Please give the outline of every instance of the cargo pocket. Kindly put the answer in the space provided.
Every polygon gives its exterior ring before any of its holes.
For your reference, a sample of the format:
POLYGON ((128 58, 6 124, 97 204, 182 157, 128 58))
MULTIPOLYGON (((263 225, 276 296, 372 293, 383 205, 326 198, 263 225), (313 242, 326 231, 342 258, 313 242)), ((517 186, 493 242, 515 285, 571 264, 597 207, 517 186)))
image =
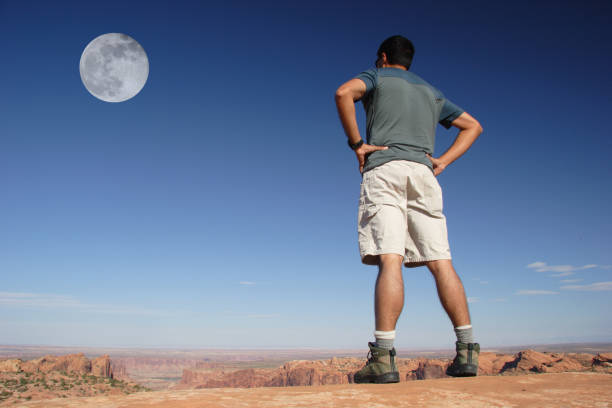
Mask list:
POLYGON ((359 214, 359 218, 358 223, 360 228, 368 228, 370 222, 374 217, 380 210, 381 206, 377 204, 364 204, 361 208, 359 214))
POLYGON ((371 254, 375 252, 378 232, 378 221, 376 218, 377 213, 380 211, 381 207, 376 204, 371 204, 365 205, 360 209, 358 224, 358 241, 361 255, 363 256, 371 254))

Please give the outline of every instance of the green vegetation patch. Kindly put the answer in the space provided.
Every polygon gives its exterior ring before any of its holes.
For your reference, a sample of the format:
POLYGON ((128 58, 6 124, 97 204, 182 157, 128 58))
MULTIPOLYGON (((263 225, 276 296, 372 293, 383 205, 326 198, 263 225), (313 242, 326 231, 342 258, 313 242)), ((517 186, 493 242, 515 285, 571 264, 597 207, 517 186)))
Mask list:
POLYGON ((0 401, 6 400, 7 399, 13 395, 13 392, 10 392, 5 390, 0 393, 0 401))
POLYGON ((42 373, 35 373, 28 375, 24 372, 0 379, 0 405, 4 405, 7 400, 13 399, 16 404, 19 401, 27 401, 38 398, 30 394, 29 389, 42 391, 43 389, 53 394, 55 398, 66 398, 70 396, 61 391, 67 391, 72 395, 87 396, 105 394, 113 390, 118 390, 125 394, 129 394, 152 390, 139 384, 131 383, 108 377, 100 377, 89 374, 75 374, 71 372, 72 375, 65 377, 58 372, 42 373))

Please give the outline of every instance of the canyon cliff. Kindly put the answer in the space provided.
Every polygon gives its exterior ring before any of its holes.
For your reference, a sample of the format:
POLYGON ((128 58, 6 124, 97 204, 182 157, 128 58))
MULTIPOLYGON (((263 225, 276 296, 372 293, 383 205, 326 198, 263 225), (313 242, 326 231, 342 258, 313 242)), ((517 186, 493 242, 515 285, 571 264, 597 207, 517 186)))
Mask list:
MULTIPOLYGON (((254 368, 234 370, 220 369, 217 362, 198 362, 194 368, 184 369, 181 381, 173 389, 202 388, 221 388, 225 387, 242 388, 265 387, 308 386, 335 384, 348 384, 353 382, 354 373, 364 366, 365 360, 348 357, 313 361, 300 360, 288 362, 277 368, 254 368)), ((612 373, 612 353, 594 355, 583 353, 543 353, 532 350, 525 350, 513 355, 509 355, 486 352, 481 353, 479 360, 479 376, 502 375, 515 375, 531 373, 550 373, 592 371, 612 373)), ((397 358, 396 360, 401 382, 446 377, 445 371, 451 361, 447 359, 427 359, 423 358, 413 359, 397 358)))
POLYGON ((104 394, 115 395, 119 394, 123 395, 148 390, 138 384, 114 379, 110 357, 106 355, 91 359, 86 358, 83 353, 57 356, 48 355, 25 361, 18 359, 10 359, 0 360, 0 406, 17 404, 34 400, 48 400, 56 398, 86 397, 104 394))
POLYGON ((82 374, 88 374, 100 377, 114 378, 111 366, 111 361, 109 355, 104 355, 91 360, 85 357, 82 353, 59 356, 47 355, 39 358, 27 361, 23 361, 20 359, 11 359, 0 361, 0 372, 46 373, 63 371, 67 373, 82 374))

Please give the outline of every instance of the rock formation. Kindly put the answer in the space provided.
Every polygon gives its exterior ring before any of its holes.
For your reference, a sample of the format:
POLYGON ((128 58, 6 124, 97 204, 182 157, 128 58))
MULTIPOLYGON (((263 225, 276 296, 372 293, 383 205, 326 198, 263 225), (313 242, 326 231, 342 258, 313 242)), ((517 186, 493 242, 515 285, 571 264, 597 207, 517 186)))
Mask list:
POLYGON ((114 378, 122 380, 125 379, 129 379, 129 378, 126 366, 122 364, 118 364, 114 361, 116 360, 111 360, 110 368, 112 372, 114 378))
MULTIPOLYGON (((60 356, 46 355, 42 357, 26 361, 15 359, 0 361, 0 406, 17 404, 32 400, 46 400, 64 398, 92 396, 101 394, 122 395, 148 390, 147 388, 135 383, 117 380, 113 376, 111 361, 107 354, 90 360, 81 353, 60 356)), ((82 406, 79 402, 74 406, 82 406)))
POLYGON ((593 361, 593 355, 586 366, 583 364, 584 360, 571 357, 561 353, 542 353, 531 350, 518 352, 514 360, 506 362, 500 373, 524 373, 528 372, 543 373, 575 371, 583 371, 591 368, 593 361))
POLYGON ((21 371, 21 368, 22 360, 16 359, 8 359, 10 360, 6 360, 0 361, 0 372, 17 372, 21 371))
POLYGON ((91 374, 96 376, 114 378, 111 366, 111 361, 109 355, 104 355, 91 360, 91 374))
MULTIPOLYGON (((303 360, 291 361, 277 368, 263 369, 247 369, 235 370, 219 369, 214 362, 202 362, 197 364, 195 368, 183 370, 183 377, 175 389, 196 388, 215 388, 228 387, 245 388, 279 386, 305 386, 352 383, 354 374, 363 366, 366 360, 354 358, 333 358, 328 360, 307 361, 303 360)), ((525 349, 513 356, 488 352, 481 353, 479 360, 479 375, 513 375, 531 373, 556 373, 570 371, 600 371, 612 373, 612 353, 593 355, 583 354, 543 353, 525 349)), ((445 371, 451 361, 447 359, 409 359, 397 358, 396 360, 401 382, 446 377, 445 371)))
POLYGON ((58 356, 47 355, 39 358, 27 361, 23 361, 20 359, 15 359, 0 361, 0 372, 48 373, 53 371, 80 374, 89 374, 102 377, 113 378, 110 359, 108 355, 100 356, 93 360, 86 358, 82 353, 58 356))
POLYGON ((612 371, 612 353, 601 353, 596 355, 593 359, 593 370, 595 371, 611 373, 612 371))

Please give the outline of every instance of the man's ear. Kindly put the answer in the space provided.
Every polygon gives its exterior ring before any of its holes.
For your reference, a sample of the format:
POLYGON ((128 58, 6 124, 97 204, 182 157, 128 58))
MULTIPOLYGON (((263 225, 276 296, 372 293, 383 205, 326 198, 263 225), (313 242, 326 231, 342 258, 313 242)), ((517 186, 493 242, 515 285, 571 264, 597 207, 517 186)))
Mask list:
POLYGON ((381 59, 383 64, 388 64, 388 61, 387 56, 385 52, 382 52, 381 55, 381 59))

